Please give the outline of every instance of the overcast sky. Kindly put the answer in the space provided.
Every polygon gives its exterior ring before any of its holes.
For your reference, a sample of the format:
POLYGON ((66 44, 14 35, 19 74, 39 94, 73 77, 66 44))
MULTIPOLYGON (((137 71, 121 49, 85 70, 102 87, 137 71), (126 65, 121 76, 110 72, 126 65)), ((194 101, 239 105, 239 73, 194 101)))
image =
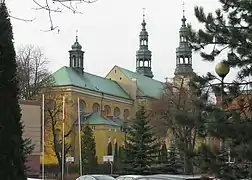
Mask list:
MULTIPOLYGON (((50 62, 50 71, 55 71, 63 66, 69 66, 69 56, 68 51, 75 40, 76 30, 78 30, 79 41, 85 51, 84 64, 85 71, 102 76, 105 76, 114 65, 120 66, 134 71, 135 67, 136 51, 139 46, 139 33, 141 29, 143 7, 146 13, 147 30, 149 33, 149 48, 152 52, 152 69, 154 74, 154 78, 163 81, 165 77, 173 77, 175 67, 176 57, 175 50, 179 42, 179 29, 181 25, 182 11, 182 0, 99 0, 95 3, 89 4, 83 3, 78 6, 78 10, 83 14, 74 14, 64 8, 65 13, 52 13, 53 24, 59 27, 59 31, 47 32, 42 31, 50 29, 50 24, 47 11, 31 9, 39 7, 31 0, 7 0, 7 4, 11 12, 12 16, 28 19, 37 18, 32 22, 28 23, 12 19, 15 42, 15 48, 21 45, 32 44, 41 47, 50 62)), ((194 15, 194 6, 201 5, 205 8, 206 12, 214 12, 215 9, 220 7, 218 0, 185 0, 185 13, 187 20, 196 29, 201 28, 194 15)), ((203 74, 209 71, 214 72, 215 63, 211 63, 203 62, 198 54, 193 54, 193 68, 195 72, 203 74)), ((234 72, 228 75, 227 79, 232 79, 234 72)), ((55 2, 54 6, 63 7, 55 2)), ((37 0, 42 3, 46 0, 37 0)))

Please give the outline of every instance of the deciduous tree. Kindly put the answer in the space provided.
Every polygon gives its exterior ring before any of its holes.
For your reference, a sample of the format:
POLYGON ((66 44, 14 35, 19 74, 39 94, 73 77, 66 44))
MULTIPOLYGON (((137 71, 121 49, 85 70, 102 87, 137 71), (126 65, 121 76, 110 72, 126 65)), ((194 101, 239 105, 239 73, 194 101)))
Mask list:
POLYGON ((66 157, 71 151, 72 144, 71 139, 71 134, 75 126, 76 121, 74 120, 74 116, 72 111, 71 110, 74 104, 73 100, 69 97, 65 95, 65 104, 63 107, 63 99, 64 93, 59 90, 55 90, 51 89, 44 93, 45 99, 45 109, 44 107, 45 113, 45 152, 53 157, 57 157, 59 172, 61 172, 61 169, 62 159, 65 161, 66 157), (64 156, 63 158, 62 158, 62 145, 63 139, 64 138, 64 156), (63 133, 62 128, 63 120, 65 125, 64 132, 64 137, 63 137, 63 133), (64 117, 63 115, 64 112, 64 117))
POLYGON ((184 165, 185 173, 193 173, 193 160, 195 153, 196 144, 200 137, 199 134, 203 133, 202 132, 202 128, 204 123, 204 119, 202 115, 202 111, 208 106, 207 101, 208 96, 204 92, 194 88, 191 88, 189 82, 191 81, 187 78, 181 76, 174 84, 166 83, 164 87, 164 91, 161 98, 153 103, 153 113, 156 117, 154 123, 158 131, 164 131, 166 136, 167 133, 170 140, 174 140, 176 147, 180 153, 180 157, 183 157, 184 161, 184 165))
POLYGON ((28 100, 34 99, 36 96, 40 94, 44 87, 45 88, 51 86, 54 84, 53 79, 49 77, 50 74, 47 66, 48 62, 42 50, 38 47, 37 47, 30 45, 25 45, 27 46, 22 46, 18 48, 16 57, 17 63, 17 76, 19 81, 20 95, 21 98, 28 100))

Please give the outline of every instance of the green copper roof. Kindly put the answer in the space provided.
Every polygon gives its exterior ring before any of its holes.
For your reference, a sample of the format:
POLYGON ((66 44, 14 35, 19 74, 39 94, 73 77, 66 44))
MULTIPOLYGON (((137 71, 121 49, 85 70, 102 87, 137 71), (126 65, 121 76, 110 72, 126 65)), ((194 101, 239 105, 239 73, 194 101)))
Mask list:
POLYGON ((156 80, 145 76, 136 72, 132 72, 132 71, 116 66, 122 71, 122 73, 130 79, 134 78, 136 79, 137 87, 140 92, 139 96, 145 96, 158 99, 160 96, 162 92, 164 87, 162 82, 156 80))
POLYGON ((93 113, 86 115, 82 116, 81 124, 83 124, 87 123, 91 125, 104 125, 115 126, 120 127, 120 125, 109 119, 100 115, 100 113, 93 113))
POLYGON ((65 86, 70 85, 78 87, 87 89, 89 90, 98 92, 112 95, 123 98, 130 99, 131 99, 127 93, 114 81, 95 75, 88 73, 84 72, 83 74, 80 74, 73 69, 74 68, 64 66, 58 70, 54 73, 52 75, 55 81, 55 85, 58 86, 65 86))

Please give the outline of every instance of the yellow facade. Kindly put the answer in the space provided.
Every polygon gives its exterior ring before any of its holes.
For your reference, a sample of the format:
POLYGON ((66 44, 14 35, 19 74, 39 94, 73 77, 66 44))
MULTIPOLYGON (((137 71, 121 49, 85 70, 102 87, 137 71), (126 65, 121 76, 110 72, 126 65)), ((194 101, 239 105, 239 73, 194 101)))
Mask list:
MULTIPOLYGON (((119 118, 123 120, 124 116, 123 114, 124 110, 129 110, 129 117, 126 119, 131 119, 133 115, 134 104, 132 100, 128 100, 122 99, 118 97, 112 97, 108 95, 104 94, 98 94, 94 92, 87 92, 83 90, 76 88, 70 87, 68 88, 60 89, 58 94, 51 95, 47 98, 54 99, 57 103, 57 107, 53 111, 57 111, 62 108, 63 100, 63 95, 65 98, 65 135, 71 128, 71 134, 65 138, 66 143, 71 145, 71 149, 67 156, 71 156, 75 157, 75 163, 79 163, 79 134, 77 121, 78 119, 78 100, 84 102, 85 102, 85 112, 93 112, 93 105, 98 104, 104 111, 104 107, 109 107, 111 111, 107 113, 100 111, 101 115, 109 118, 113 117, 113 112, 116 108, 120 110, 119 118)), ((114 150, 114 142, 117 142, 118 147, 122 145, 124 140, 125 134, 121 127, 116 126, 102 125, 94 125, 90 124, 90 126, 93 130, 94 135, 96 144, 96 152, 99 164, 103 162, 103 156, 107 155, 107 150, 108 140, 111 139, 112 145, 114 150)), ((58 164, 54 148, 52 130, 51 126, 47 126, 45 133, 45 164, 58 164)), ((59 139, 62 139, 62 118, 63 114, 62 112, 58 112, 55 122, 57 122, 56 128, 59 134, 59 139)), ((45 109, 45 114, 47 121, 52 120, 50 116, 45 109)), ((82 129, 84 126, 82 124, 82 129)))

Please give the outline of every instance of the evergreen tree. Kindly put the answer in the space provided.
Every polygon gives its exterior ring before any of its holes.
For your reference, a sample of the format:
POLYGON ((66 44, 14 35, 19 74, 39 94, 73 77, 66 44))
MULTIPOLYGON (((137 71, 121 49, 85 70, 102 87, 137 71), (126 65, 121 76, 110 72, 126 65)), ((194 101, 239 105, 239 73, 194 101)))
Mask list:
POLYGON ((97 161, 96 152, 96 147, 95 140, 94 138, 92 129, 87 125, 86 124, 83 131, 83 135, 81 139, 82 141, 82 152, 81 150, 82 156, 82 162, 83 172, 86 174, 90 174, 96 172, 96 169, 98 165, 97 161))
POLYGON ((178 152, 177 150, 176 152, 176 148, 174 144, 173 143, 169 149, 168 157, 169 171, 169 172, 173 174, 180 174, 184 173, 184 163, 181 158, 178 152))
POLYGON ((115 146, 114 149, 114 162, 116 162, 118 158, 119 154, 118 153, 118 146, 117 141, 114 146, 115 146))
POLYGON ((161 146, 159 158, 159 161, 162 163, 164 163, 168 161, 168 151, 165 143, 163 142, 161 146))
POLYGON ((0 4, 0 85, 0 100, 0 115, 1 113, 0 128, 0 179, 13 180, 26 180, 26 169, 25 162, 26 158, 24 141, 22 137, 23 131, 23 127, 21 121, 21 112, 18 100, 19 98, 18 93, 19 95, 18 83, 16 75, 17 73, 17 66, 15 56, 16 56, 13 43, 13 36, 11 23, 7 8, 4 2, 0 4))
POLYGON ((152 167, 156 164, 158 156, 158 154, 160 146, 155 137, 153 131, 153 129, 150 123, 149 119, 149 115, 144 106, 140 106, 139 110, 136 114, 136 118, 133 123, 128 134, 127 141, 125 145, 125 149, 124 170, 125 170, 127 174, 139 174, 143 175, 146 174, 150 174, 152 171, 152 167))
MULTIPOLYGON (((222 108, 214 106, 206 108, 204 113, 207 120, 205 123, 205 134, 212 138, 221 139, 223 142, 224 147, 216 147, 212 144, 203 144, 198 155, 200 160, 199 168, 205 173, 210 173, 215 174, 216 177, 226 180, 233 180, 251 177, 252 147, 251 134, 252 136, 252 124, 251 111, 252 103, 251 94, 242 94, 241 90, 239 90, 239 83, 238 85, 234 83, 227 87, 227 92, 223 92, 224 95, 222 108), (235 159, 235 163, 231 162, 235 159), (235 101, 235 107, 234 104, 234 99, 235 101)), ((216 78, 208 72, 207 76, 201 77, 197 76, 194 80, 202 89, 211 83, 212 91, 219 94, 220 88, 210 82, 216 78)))
POLYGON ((231 153, 227 152, 227 148, 221 151, 216 151, 206 147, 202 147, 201 156, 206 166, 205 170, 212 172, 222 179, 239 179, 251 177, 252 147, 251 134, 252 136, 252 123, 251 112, 252 108, 251 96, 251 92, 245 91, 241 91, 241 85, 247 85, 252 83, 243 81, 252 76, 252 60, 251 55, 252 41, 251 30, 252 22, 252 1, 246 0, 220 0, 220 8, 215 11, 215 14, 211 13, 205 14, 203 7, 195 7, 195 13, 196 17, 200 23, 204 24, 205 28, 197 31, 193 30, 189 25, 189 32, 188 36, 193 48, 201 52, 202 59, 209 61, 214 61, 218 55, 226 57, 223 61, 231 67, 238 67, 239 69, 237 76, 233 83, 228 85, 228 88, 224 86, 227 92, 225 92, 217 86, 212 86, 212 80, 217 79, 215 76, 209 73, 206 76, 197 78, 199 83, 209 86, 210 83, 215 94, 220 95, 222 92, 224 96, 223 109, 214 107, 207 112, 209 121, 206 127, 208 134, 219 139, 223 139, 231 149, 231 153), (236 159, 234 164, 227 163, 230 156, 236 159), (211 46, 213 46, 210 52, 206 51, 211 46), (235 109, 232 103, 235 99, 235 109))
POLYGON ((112 148, 113 150, 112 145, 111 140, 108 144, 107 149, 107 155, 112 156, 112 153, 113 151, 112 148))
POLYGON ((251 27, 252 25, 252 1, 248 0, 219 0, 221 7, 215 11, 215 14, 211 13, 205 14, 203 7, 195 6, 195 15, 198 20, 198 22, 204 24, 205 29, 201 29, 197 31, 193 30, 191 26, 189 26, 189 39, 192 45, 195 50, 199 50, 204 49, 201 53, 202 59, 209 61, 214 61, 218 55, 225 55, 226 59, 227 63, 232 67, 240 67, 239 76, 242 77, 252 76, 252 61, 251 57, 252 39, 251 33, 252 33, 251 27), (205 51, 205 49, 211 49, 210 52, 205 51), (215 48, 206 48, 212 46, 215 48), (227 53, 227 57, 225 54, 227 53))

